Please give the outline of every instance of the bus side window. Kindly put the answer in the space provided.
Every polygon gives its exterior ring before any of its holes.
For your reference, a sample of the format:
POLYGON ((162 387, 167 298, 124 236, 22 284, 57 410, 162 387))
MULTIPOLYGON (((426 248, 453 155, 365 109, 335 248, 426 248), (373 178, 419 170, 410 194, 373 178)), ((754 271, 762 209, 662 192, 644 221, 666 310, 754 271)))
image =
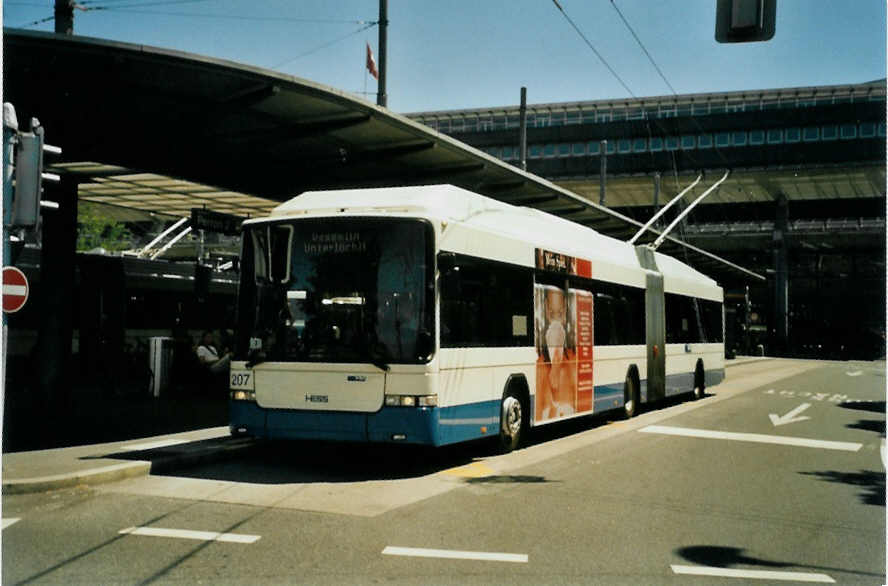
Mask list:
POLYGON ((514 327, 524 318, 524 323, 528 323, 532 315, 532 278, 529 269, 457 254, 452 260, 448 260, 448 268, 440 275, 441 335, 441 347, 495 347, 526 346, 532 343, 529 328, 514 327))

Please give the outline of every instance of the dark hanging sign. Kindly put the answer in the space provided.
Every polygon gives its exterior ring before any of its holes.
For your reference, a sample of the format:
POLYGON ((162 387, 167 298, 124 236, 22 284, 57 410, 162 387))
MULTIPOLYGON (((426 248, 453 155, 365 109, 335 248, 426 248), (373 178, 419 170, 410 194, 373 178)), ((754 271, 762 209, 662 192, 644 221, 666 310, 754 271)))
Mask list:
POLYGON ((237 216, 200 208, 192 208, 191 213, 191 226, 193 230, 198 230, 202 229, 207 231, 229 235, 236 235, 240 233, 241 225, 245 218, 237 216))

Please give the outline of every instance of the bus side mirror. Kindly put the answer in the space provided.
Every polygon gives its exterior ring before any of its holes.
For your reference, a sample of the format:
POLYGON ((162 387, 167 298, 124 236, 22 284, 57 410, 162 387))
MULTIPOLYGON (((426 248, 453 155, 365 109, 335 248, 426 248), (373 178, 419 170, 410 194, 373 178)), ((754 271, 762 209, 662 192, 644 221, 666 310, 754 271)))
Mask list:
POLYGON ((433 337, 429 331, 425 330, 420 330, 418 333, 416 349, 417 356, 422 360, 427 360, 434 354, 435 348, 435 342, 433 337))

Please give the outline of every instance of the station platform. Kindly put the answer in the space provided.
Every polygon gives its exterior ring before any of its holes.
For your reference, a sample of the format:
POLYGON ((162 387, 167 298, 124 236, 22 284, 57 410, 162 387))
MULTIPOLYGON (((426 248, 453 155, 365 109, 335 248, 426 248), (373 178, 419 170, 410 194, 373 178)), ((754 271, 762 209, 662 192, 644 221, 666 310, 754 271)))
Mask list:
MULTIPOLYGON (((227 425, 227 400, 200 398, 139 399, 127 405, 106 402, 103 408, 93 405, 84 419, 80 419, 82 407, 68 414, 68 419, 81 429, 83 441, 62 447, 4 452, 2 456, 2 489, 4 494, 43 492, 85 485, 94 485, 162 472, 233 457, 240 451, 256 444, 255 439, 231 437, 227 425), (200 421, 216 421, 216 423, 195 429, 176 431, 170 428, 193 425, 200 421), (101 428, 106 440, 89 440, 97 436, 90 426, 101 428), (158 434, 156 430, 175 431, 158 434), (144 433, 153 428, 155 433, 144 433)), ((775 359, 766 357, 744 357, 726 360, 726 367, 775 359)), ((71 441, 76 439, 75 429, 69 429, 66 438, 71 441)))

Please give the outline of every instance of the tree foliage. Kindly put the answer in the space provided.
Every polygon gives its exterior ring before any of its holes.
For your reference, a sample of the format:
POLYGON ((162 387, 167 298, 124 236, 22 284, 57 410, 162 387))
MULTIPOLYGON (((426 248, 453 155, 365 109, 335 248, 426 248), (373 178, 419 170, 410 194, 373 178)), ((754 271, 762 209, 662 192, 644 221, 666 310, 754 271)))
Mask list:
POLYGON ((78 208, 78 224, 77 251, 87 251, 100 248, 110 251, 118 251, 128 249, 131 245, 132 234, 125 224, 103 214, 100 207, 91 205, 87 202, 82 202, 78 208))

